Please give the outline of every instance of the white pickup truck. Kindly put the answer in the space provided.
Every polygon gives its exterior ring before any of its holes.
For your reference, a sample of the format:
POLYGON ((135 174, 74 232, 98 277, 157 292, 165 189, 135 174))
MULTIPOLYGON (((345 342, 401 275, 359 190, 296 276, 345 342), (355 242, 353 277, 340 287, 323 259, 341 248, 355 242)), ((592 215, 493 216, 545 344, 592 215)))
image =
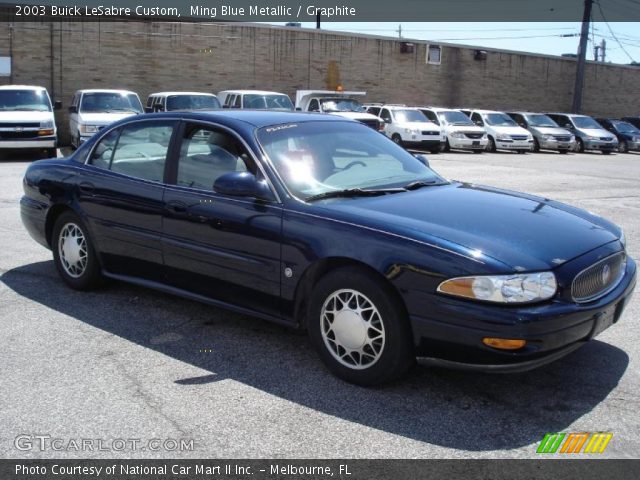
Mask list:
POLYGON ((376 130, 381 131, 384 124, 375 116, 365 112, 365 109, 355 97, 364 97, 367 92, 351 91, 309 90, 298 90, 296 93, 296 110, 309 112, 317 112, 330 114, 340 116, 358 121, 376 130))

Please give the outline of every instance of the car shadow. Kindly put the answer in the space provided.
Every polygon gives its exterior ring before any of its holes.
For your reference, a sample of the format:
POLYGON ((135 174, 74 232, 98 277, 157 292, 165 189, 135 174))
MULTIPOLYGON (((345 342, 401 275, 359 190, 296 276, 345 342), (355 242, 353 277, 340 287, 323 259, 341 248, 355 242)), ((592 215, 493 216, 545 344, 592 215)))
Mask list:
POLYGON ((594 341, 564 359, 531 372, 506 375, 494 375, 417 367, 399 382, 375 388, 362 388, 345 383, 329 374, 320 363, 304 334, 253 318, 138 287, 114 282, 95 292, 76 292, 66 287, 58 277, 52 260, 22 266, 5 272, 0 281, 17 294, 77 320, 137 344, 207 371, 206 375, 190 378, 158 378, 157 382, 173 382, 178 385, 199 386, 225 379, 233 379, 289 401, 335 417, 408 438, 446 447, 474 451, 510 449, 538 443, 546 432, 562 431, 599 405, 617 385, 629 363, 628 355, 618 348, 599 341, 594 341))
MULTIPOLYGON (((11 150, 13 151, 0 152, 0 162, 29 162, 49 158, 49 157, 44 150, 11 150)), ((58 156, 60 156, 60 152, 58 149, 58 156)))

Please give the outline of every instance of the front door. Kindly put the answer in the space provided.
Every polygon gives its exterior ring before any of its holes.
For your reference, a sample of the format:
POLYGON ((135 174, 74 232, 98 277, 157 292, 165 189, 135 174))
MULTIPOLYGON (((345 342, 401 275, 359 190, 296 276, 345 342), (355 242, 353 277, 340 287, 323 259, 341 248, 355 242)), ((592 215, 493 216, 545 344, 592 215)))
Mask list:
POLYGON ((248 171, 260 176, 260 170, 239 138, 224 129, 197 123, 186 123, 181 130, 179 157, 164 195, 163 246, 168 282, 178 288, 230 304, 239 305, 274 315, 280 314, 280 255, 282 208, 275 200, 271 202, 252 198, 234 198, 216 193, 213 189, 214 182, 221 175, 235 171, 248 171))

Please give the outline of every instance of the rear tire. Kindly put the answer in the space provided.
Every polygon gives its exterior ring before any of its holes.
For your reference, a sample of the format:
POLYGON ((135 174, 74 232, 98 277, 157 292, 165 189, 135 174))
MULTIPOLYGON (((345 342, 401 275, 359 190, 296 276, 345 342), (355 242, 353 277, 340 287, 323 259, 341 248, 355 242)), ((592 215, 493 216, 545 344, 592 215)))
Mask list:
POLYGON ((447 138, 445 142, 445 143, 443 151, 446 152, 450 152, 451 149, 450 144, 448 138, 447 138))
POLYGON ((620 153, 628 153, 629 150, 627 142, 623 140, 619 141, 618 150, 620 153))
POLYGON ((577 138, 576 141, 576 148, 579 153, 583 153, 585 152, 585 148, 583 140, 581 138, 577 138))
POLYGON ((411 330, 404 307, 388 285, 381 279, 360 268, 344 267, 330 272, 321 279, 314 288, 309 306, 307 327, 310 338, 322 361, 333 374, 348 382, 365 386, 380 384, 399 378, 411 367, 415 361, 411 330))
POLYGON ((84 223, 78 215, 70 211, 66 211, 57 218, 54 225, 51 244, 55 265, 64 282, 72 288, 78 290, 89 290, 97 287, 101 284, 103 279, 99 262, 87 229, 84 223))

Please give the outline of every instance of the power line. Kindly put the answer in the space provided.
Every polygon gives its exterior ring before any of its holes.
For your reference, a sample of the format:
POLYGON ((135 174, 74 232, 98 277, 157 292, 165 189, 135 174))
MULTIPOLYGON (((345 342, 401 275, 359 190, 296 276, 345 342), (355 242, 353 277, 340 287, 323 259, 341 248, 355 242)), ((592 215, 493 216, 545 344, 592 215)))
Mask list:
POLYGON ((635 62, 634 58, 631 56, 623 46, 621 42, 617 37, 615 33, 608 22, 602 8, 600 1, 599 0, 595 2, 597 5, 600 13, 610 33, 613 38, 618 44, 627 57, 632 61, 630 62, 635 62))

